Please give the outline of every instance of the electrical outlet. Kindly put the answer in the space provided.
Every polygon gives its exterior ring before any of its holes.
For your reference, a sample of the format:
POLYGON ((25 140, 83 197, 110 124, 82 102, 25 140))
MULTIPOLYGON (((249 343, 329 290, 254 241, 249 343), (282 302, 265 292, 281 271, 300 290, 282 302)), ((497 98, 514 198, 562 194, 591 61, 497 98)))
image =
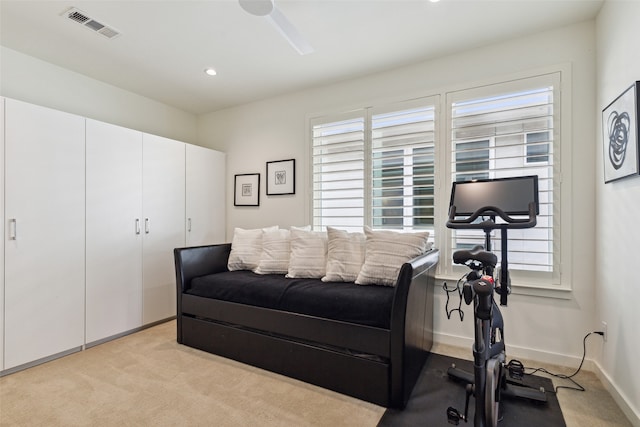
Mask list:
POLYGON ((607 322, 603 321, 601 323, 603 335, 603 339, 606 343, 608 337, 607 322))

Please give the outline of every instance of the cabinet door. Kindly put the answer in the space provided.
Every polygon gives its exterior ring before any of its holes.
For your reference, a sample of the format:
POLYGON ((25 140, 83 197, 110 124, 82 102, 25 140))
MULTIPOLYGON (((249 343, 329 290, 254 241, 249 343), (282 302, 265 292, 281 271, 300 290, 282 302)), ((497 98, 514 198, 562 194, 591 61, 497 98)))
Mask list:
POLYGON ((144 133, 143 139, 143 228, 144 232, 143 255, 143 323, 147 324, 168 318, 176 315, 176 288, 173 249, 185 245, 185 143, 144 133))
POLYGON ((5 174, 4 163, 4 105, 5 101, 3 97, 0 97, 0 181, 0 219, 3 225, 0 229, 0 238, 3 243, 0 246, 0 371, 4 370, 4 240, 5 236, 4 217, 4 176, 5 174))
POLYGON ((226 227, 225 220, 226 216, 225 179, 225 153, 193 145, 186 144, 186 186, 187 246, 195 246, 222 243, 226 242, 226 227))
POLYGON ((7 369, 42 358, 81 347, 84 341, 85 183, 85 118, 8 99, 5 104, 5 219, 8 223, 5 252, 5 353, 4 368, 7 369))
POLYGON ((86 146, 87 178, 86 223, 87 242, 86 253, 86 343, 90 343, 142 326, 142 133, 137 131, 87 119, 86 146))

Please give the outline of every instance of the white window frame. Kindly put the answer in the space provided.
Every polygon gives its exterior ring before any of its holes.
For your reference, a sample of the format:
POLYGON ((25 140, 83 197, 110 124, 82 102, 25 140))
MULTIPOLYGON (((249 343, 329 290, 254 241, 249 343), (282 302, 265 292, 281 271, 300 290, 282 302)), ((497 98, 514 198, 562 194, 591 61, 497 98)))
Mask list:
MULTIPOLYGON (((436 274, 438 280, 457 280, 461 276, 453 272, 452 263, 449 256, 451 243, 450 230, 445 227, 451 188, 451 116, 449 101, 450 95, 465 91, 474 91, 480 96, 491 96, 491 85, 500 85, 511 88, 515 91, 524 89, 522 82, 531 79, 553 80, 554 96, 556 107, 554 111, 555 120, 553 140, 557 142, 554 148, 556 155, 554 166, 556 170, 554 191, 557 195, 554 216, 554 225, 558 230, 555 241, 562 244, 556 249, 559 256, 559 262, 551 280, 541 280, 536 276, 518 275, 512 278, 512 293, 564 299, 571 299, 573 269, 571 254, 572 233, 571 228, 572 209, 571 192, 572 126, 571 122, 572 98, 571 63, 564 63, 537 69, 452 87, 446 87, 431 91, 432 95, 423 97, 435 99, 434 104, 436 108, 435 119, 434 188, 434 225, 435 247, 440 250, 440 260, 436 274)), ((306 176, 308 193, 306 218, 313 219, 313 205, 311 172, 306 176)), ((335 116, 334 112, 326 112, 322 114, 307 114, 307 135, 311 135, 311 120, 324 116, 335 116)), ((307 146, 307 170, 312 171, 311 141, 307 146)), ((373 101, 362 103, 362 106, 388 104, 390 103, 373 101)), ((361 107, 353 106, 349 108, 337 108, 332 111, 351 111, 361 107)), ((365 201, 367 207, 371 204, 370 199, 365 201)), ((365 223, 371 223, 368 216, 365 223)))
MULTIPOLYGON (((451 103, 461 100, 495 96, 497 93, 512 92, 530 89, 536 86, 552 85, 554 89, 554 119, 553 136, 555 157, 554 172, 554 272, 541 274, 534 271, 525 271, 511 272, 513 292, 534 295, 568 298, 571 287, 571 271, 562 260, 569 259, 570 245, 562 242, 569 242, 570 227, 564 225, 571 216, 571 202, 563 188, 569 184, 561 171, 570 170, 571 148, 570 123, 570 96, 566 96, 568 75, 564 66, 542 73, 522 76, 505 81, 488 82, 477 86, 445 93, 443 108, 446 118, 443 124, 445 138, 440 143, 439 148, 452 147, 451 110, 451 103)), ((456 281, 465 270, 454 265, 450 258, 452 230, 445 228, 448 205, 448 199, 445 193, 436 199, 440 204, 440 223, 439 234, 448 238, 438 240, 437 245, 441 250, 439 269, 439 277, 456 281)), ((446 193, 450 192, 452 181, 452 150, 448 149, 443 153, 443 165, 446 169, 440 177, 444 183, 442 190, 446 193)))
MULTIPOLYGON (((356 117, 363 117, 365 122, 364 131, 364 149, 365 153, 364 166, 365 183, 363 224, 376 228, 382 228, 373 224, 373 214, 374 210, 373 203, 373 159, 371 155, 375 149, 373 146, 375 129, 371 129, 374 116, 426 107, 432 107, 434 111, 434 123, 437 123, 437 111, 439 107, 439 97, 428 96, 411 100, 386 104, 378 107, 371 107, 353 110, 349 112, 310 117, 308 122, 310 139, 308 159, 310 172, 309 177, 310 198, 309 203, 309 217, 314 229, 319 230, 325 229, 315 217, 314 194, 314 147, 313 134, 315 125, 335 122, 356 117)), ((397 151, 403 149, 405 155, 410 154, 403 158, 403 195, 398 197, 403 199, 403 224, 401 228, 395 227, 389 227, 389 229, 402 230, 430 230, 430 241, 434 240, 434 226, 415 226, 412 220, 414 205, 413 186, 413 151, 414 147, 398 147, 397 151)), ((434 146, 437 140, 437 126, 433 129, 434 135, 434 146)), ((435 195, 436 190, 434 182, 434 205, 436 204, 435 195)), ((389 147, 387 151, 395 151, 393 147, 389 147)), ((434 163, 438 161, 434 152, 434 163)), ((350 227, 341 227, 348 230, 350 227)), ((434 217, 434 222, 438 220, 434 217)))

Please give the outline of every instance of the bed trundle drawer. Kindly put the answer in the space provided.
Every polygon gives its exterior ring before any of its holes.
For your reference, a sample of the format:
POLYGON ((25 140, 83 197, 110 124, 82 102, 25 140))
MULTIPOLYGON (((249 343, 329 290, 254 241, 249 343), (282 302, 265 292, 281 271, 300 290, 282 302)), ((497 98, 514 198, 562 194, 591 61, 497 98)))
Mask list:
POLYGON ((374 360, 308 344, 285 339, 210 321, 182 316, 182 343, 189 346, 291 377, 383 406, 390 406, 389 364, 378 360, 374 360))

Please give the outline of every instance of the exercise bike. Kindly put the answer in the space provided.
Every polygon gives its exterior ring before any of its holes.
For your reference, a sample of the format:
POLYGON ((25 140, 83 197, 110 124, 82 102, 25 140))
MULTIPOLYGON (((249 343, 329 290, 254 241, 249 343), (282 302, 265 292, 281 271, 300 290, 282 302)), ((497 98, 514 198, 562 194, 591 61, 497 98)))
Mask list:
POLYGON ((470 268, 463 286, 462 295, 467 306, 473 302, 474 314, 474 343, 473 347, 474 369, 473 374, 452 366, 448 370, 449 377, 466 383, 466 400, 464 414, 452 406, 447 409, 448 423, 458 425, 461 420, 468 421, 469 402, 472 395, 475 399, 474 427, 496 427, 500 417, 500 403, 503 396, 517 397, 539 402, 547 402, 545 390, 526 387, 522 382, 524 368, 520 362, 512 361, 507 366, 504 337, 504 322, 499 308, 494 299, 494 291, 500 295, 500 305, 506 306, 510 287, 508 264, 507 230, 530 228, 536 225, 539 212, 537 175, 524 177, 458 182, 453 184, 447 227, 454 229, 469 229, 482 230, 485 235, 485 245, 466 250, 458 250, 453 253, 453 262, 470 268), (495 281, 494 274, 498 260, 491 247, 491 232, 497 229, 501 230, 501 257, 499 281, 495 281))

